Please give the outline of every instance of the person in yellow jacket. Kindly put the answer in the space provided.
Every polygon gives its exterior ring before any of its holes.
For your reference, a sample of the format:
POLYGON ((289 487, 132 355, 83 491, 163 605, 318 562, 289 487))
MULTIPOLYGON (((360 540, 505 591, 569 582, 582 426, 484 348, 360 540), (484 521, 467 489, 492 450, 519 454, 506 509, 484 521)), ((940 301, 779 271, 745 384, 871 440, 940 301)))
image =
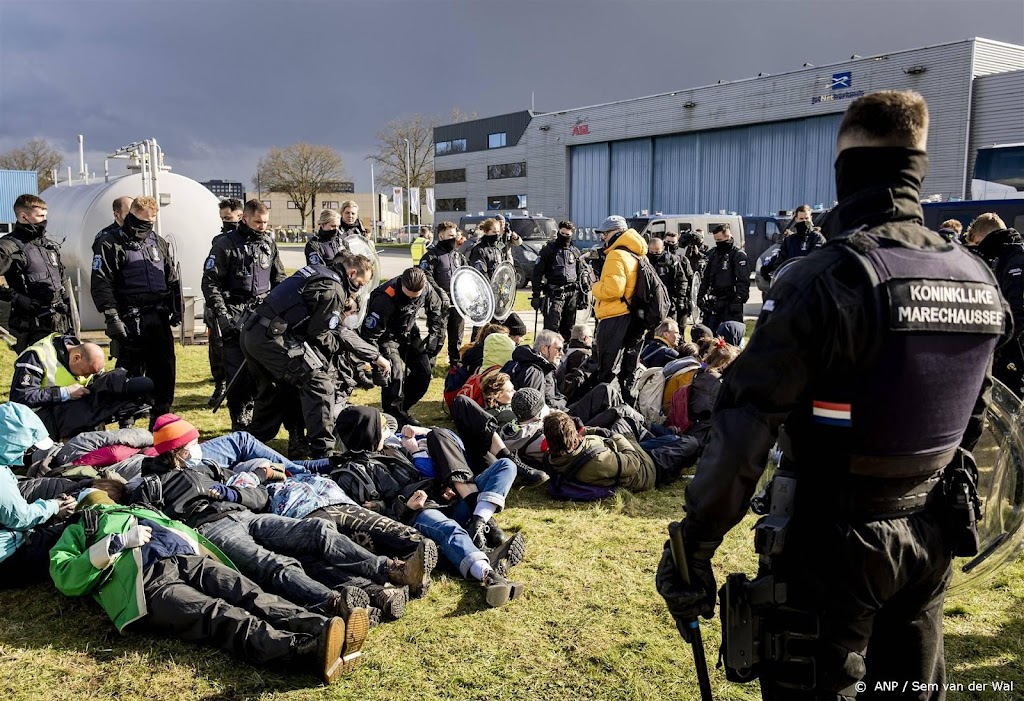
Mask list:
POLYGON ((432 242, 433 235, 430 227, 425 225, 420 227, 419 232, 419 236, 411 243, 411 253, 413 266, 418 266, 427 248, 432 242))
POLYGON ((600 279, 593 285, 592 292, 595 302, 595 316, 598 321, 595 339, 597 368, 588 384, 592 386, 617 379, 624 398, 631 405, 632 377, 636 368, 644 331, 632 316, 628 304, 635 294, 639 264, 638 256, 647 255, 647 242, 633 229, 629 228, 623 216, 613 215, 606 218, 596 230, 603 240, 605 261, 602 267, 600 279))

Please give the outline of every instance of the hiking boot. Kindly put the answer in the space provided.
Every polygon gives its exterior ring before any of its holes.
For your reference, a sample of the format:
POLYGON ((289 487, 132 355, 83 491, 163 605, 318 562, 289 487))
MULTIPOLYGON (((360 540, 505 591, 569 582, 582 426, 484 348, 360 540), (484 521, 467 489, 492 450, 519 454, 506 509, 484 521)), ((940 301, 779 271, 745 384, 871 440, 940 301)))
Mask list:
POLYGON ((341 658, 346 636, 346 626, 344 620, 338 617, 332 617, 326 621, 315 648, 315 662, 323 683, 329 685, 335 682, 341 675, 344 670, 344 664, 341 658))
POLYGON ((488 559, 494 571, 503 576, 507 576, 511 568, 520 563, 525 558, 525 538, 520 534, 516 534, 488 553, 488 559))
POLYGON ((487 521, 486 543, 489 548, 493 548, 497 547, 506 541, 509 537, 499 526, 493 517, 487 521))
POLYGON ((493 570, 489 570, 485 575, 481 583, 486 590, 485 599, 488 605, 492 607, 499 607, 521 595, 525 590, 525 586, 520 583, 507 581, 504 577, 493 570))
POLYGON ((341 652, 340 660, 342 664, 341 674, 347 674, 354 670, 360 662, 362 656, 361 649, 365 642, 370 626, 367 608, 354 608, 345 621, 344 643, 341 652))
POLYGON ((430 574, 426 567, 425 546, 422 541, 414 553, 407 560, 388 560, 388 578, 390 583, 398 585, 408 585, 411 596, 418 598, 422 595, 424 590, 429 587, 430 574))
POLYGON ((287 449, 287 457, 293 461, 309 459, 310 451, 310 446, 307 440, 303 437, 292 437, 290 434, 287 449))
POLYGON ((421 543, 423 553, 424 569, 427 575, 424 580, 423 585, 416 598, 421 598, 427 594, 432 584, 432 580, 430 575, 437 566, 439 559, 439 554, 437 544, 433 541, 429 539, 424 539, 421 543))
POLYGON ((209 408, 213 408, 223 401, 226 395, 226 383, 222 381, 216 382, 216 384, 213 392, 208 401, 209 408))
POLYGON ((324 615, 347 618, 351 612, 357 609, 364 609, 370 605, 369 595, 361 589, 348 586, 342 586, 333 591, 319 608, 323 609, 324 615))
POLYGON ((481 517, 477 515, 473 515, 466 527, 466 529, 475 547, 482 551, 487 552, 489 549, 487 542, 486 534, 488 529, 487 522, 481 517))
POLYGON ((383 613, 378 607, 371 606, 366 609, 368 616, 368 624, 370 629, 373 629, 377 627, 382 623, 383 613))
POLYGON ((532 468, 520 462, 517 465, 517 475, 516 482, 520 483, 520 488, 531 488, 539 486, 545 483, 550 479, 548 474, 544 471, 532 468))
POLYGON ((409 590, 407 586, 396 587, 391 585, 371 585, 365 588, 370 598, 371 607, 379 609, 386 620, 398 620, 403 615, 409 599, 409 590))
MULTIPOLYGON (((111 422, 116 421, 121 429, 133 427, 138 420, 149 416, 152 407, 148 404, 139 404, 130 406, 115 414, 111 418, 111 422)), ((105 430, 105 427, 98 430, 105 430)))

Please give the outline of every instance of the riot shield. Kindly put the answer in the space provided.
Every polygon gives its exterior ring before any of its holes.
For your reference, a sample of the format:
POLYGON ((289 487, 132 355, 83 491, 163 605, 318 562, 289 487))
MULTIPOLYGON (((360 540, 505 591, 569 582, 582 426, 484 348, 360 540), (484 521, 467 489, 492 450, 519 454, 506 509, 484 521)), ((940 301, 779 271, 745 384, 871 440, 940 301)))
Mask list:
POLYGON ((357 293, 359 304, 358 318, 360 326, 365 316, 370 293, 380 285, 381 277, 381 266, 379 258, 374 248, 364 236, 353 234, 343 239, 343 243, 351 253, 366 256, 372 263, 372 273, 370 282, 362 287, 357 293))
POLYGON ((590 291, 585 292, 581 291, 577 294, 585 298, 582 305, 579 305, 577 310, 576 321, 577 324, 587 324, 593 316, 595 301, 590 291))
POLYGON ((66 277, 63 283, 69 300, 69 314, 72 332, 76 338, 80 336, 81 330, 81 320, 77 297, 77 292, 72 283, 70 277, 66 277))
POLYGON ((490 282, 484 275, 474 268, 468 266, 464 266, 457 269, 452 276, 450 286, 450 298, 454 307, 465 320, 475 326, 481 326, 489 322, 493 318, 495 306, 494 292, 490 282))
POLYGON ((690 286, 690 306, 691 310, 690 321, 693 325, 701 324, 703 320, 703 312, 699 305, 698 293, 702 282, 702 276, 700 272, 695 271, 690 286))
POLYGON ((509 263, 505 262, 497 266, 491 278, 491 286, 494 298, 494 318, 503 322, 512 312, 516 300, 517 286, 517 279, 514 266, 509 263))

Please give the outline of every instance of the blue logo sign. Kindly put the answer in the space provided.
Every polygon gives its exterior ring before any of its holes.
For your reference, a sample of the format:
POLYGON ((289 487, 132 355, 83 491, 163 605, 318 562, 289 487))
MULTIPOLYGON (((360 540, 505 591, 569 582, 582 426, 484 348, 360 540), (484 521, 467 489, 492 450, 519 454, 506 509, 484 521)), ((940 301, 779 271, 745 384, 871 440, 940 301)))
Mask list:
POLYGON ((834 91, 839 90, 846 90, 850 89, 852 82, 852 72, 847 71, 838 73, 832 75, 831 89, 834 91))

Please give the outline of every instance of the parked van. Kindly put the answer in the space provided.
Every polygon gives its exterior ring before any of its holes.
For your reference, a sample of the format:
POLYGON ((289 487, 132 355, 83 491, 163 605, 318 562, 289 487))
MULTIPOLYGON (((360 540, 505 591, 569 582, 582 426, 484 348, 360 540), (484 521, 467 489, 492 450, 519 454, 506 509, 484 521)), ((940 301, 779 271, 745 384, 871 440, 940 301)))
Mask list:
POLYGON ((627 224, 638 232, 648 241, 652 238, 663 238, 664 234, 669 231, 681 234, 685 231, 700 229, 704 232, 704 241, 707 246, 712 248, 716 245, 711 231, 718 225, 728 223, 737 247, 743 248, 745 237, 743 218, 735 214, 720 215, 704 214, 656 214, 648 216, 626 217, 627 224))

